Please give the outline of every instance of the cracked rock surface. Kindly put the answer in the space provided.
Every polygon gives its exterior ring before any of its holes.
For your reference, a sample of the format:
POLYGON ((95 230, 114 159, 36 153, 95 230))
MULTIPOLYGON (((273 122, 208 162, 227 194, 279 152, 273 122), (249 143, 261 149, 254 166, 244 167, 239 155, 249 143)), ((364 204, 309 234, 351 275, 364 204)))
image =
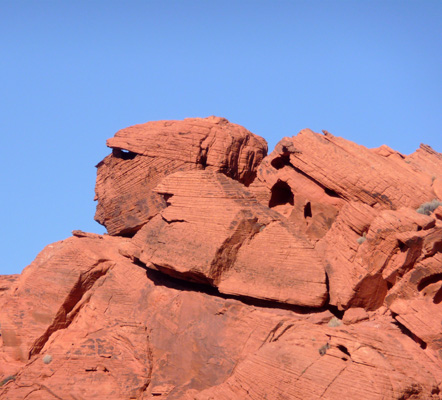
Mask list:
POLYGON ((283 138, 268 157, 265 140, 222 118, 210 117, 171 121, 157 121, 124 129, 106 142, 113 152, 98 165, 96 193, 98 201, 96 219, 106 227, 109 234, 101 235, 77 231, 68 239, 48 245, 20 275, 0 276, 0 398, 33 400, 146 399, 194 400, 415 399, 442 399, 442 206, 436 207, 442 199, 442 156, 425 144, 408 157, 384 146, 371 150, 328 133, 320 134, 305 130, 291 138, 283 138), (417 213, 418 206, 433 201, 434 206, 425 206, 425 214, 417 213))

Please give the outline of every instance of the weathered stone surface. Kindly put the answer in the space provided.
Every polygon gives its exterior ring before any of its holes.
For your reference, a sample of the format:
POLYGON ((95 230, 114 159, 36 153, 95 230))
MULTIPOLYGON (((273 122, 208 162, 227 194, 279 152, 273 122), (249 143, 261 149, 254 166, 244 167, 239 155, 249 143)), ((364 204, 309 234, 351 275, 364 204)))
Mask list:
POLYGON ((375 209, 398 209, 402 207, 416 208, 421 204, 436 197, 438 175, 431 175, 431 168, 442 170, 442 155, 424 147, 417 151, 414 162, 383 145, 380 149, 370 150, 342 138, 336 137, 327 132, 323 135, 305 129, 292 138, 285 138, 281 140, 270 155, 264 159, 259 168, 257 178, 251 187, 262 203, 283 213, 304 229, 313 240, 321 239, 332 225, 340 210, 346 202, 361 202, 375 209))
POLYGON ((277 145, 272 153, 263 160, 258 169, 257 178, 249 188, 263 204, 279 212, 284 215, 301 229, 305 231, 312 240, 317 240, 324 236, 333 223, 341 207, 345 204, 344 200, 320 183, 316 181, 299 169, 295 168, 291 165, 290 158, 299 152, 295 147, 292 139, 284 138, 277 145))
POLYGON ((1 299, 8 296, 11 288, 12 288, 19 277, 18 273, 17 275, 0 275, 0 301, 1 303, 1 299))
POLYGON ((150 123, 119 131, 108 143, 114 152, 100 164, 97 181, 98 216, 113 236, 73 231, 73 237, 47 246, 20 276, 0 276, 0 398, 33 400, 146 399, 190 400, 401 399, 442 399, 442 206, 415 210, 424 203, 442 198, 442 155, 425 145, 408 157, 385 146, 370 150, 324 132, 324 136, 305 129, 297 137, 283 139, 269 156, 261 160, 266 150, 265 141, 223 119, 214 118, 150 123))
POLYGON ((406 163, 414 170, 427 174, 433 181, 436 179, 442 179, 442 172, 441 168, 442 162, 442 154, 437 152, 429 146, 424 144, 421 144, 419 149, 410 155, 405 157, 406 163))
POLYGON ((312 179, 320 183, 326 188, 346 200, 360 201, 373 207, 397 209, 401 207, 418 207, 421 203, 432 199, 435 195, 431 191, 431 183, 423 179, 423 174, 413 174, 405 169, 397 167, 397 161, 378 156, 366 148, 346 140, 329 134, 321 135, 305 129, 291 140, 296 151, 290 154, 290 163, 312 179))
POLYGON ((263 206, 239 183, 219 173, 207 171, 188 171, 170 175, 155 189, 159 192, 165 194, 170 205, 141 229, 133 241, 141 248, 132 255, 149 267, 181 278, 211 284, 224 293, 311 307, 319 307, 324 304, 327 294, 324 262, 314 249, 312 244, 281 215, 263 206))
POLYGON ((343 317, 342 322, 347 325, 353 324, 362 321, 369 319, 369 314, 364 310, 366 309, 354 307, 356 308, 351 308, 346 311, 343 317))
POLYGON ((437 253, 429 257, 425 257, 410 271, 406 274, 401 282, 392 289, 386 299, 386 303, 398 322, 409 330, 418 340, 422 347, 427 347, 436 352, 436 355, 442 358, 442 311, 441 307, 442 295, 442 233, 440 230, 438 244, 439 249, 437 253))
POLYGON ((350 306, 373 310, 381 306, 389 288, 398 282, 406 272, 412 268, 417 260, 425 256, 433 244, 433 238, 438 235, 439 229, 435 227, 435 218, 420 214, 409 208, 403 208, 396 211, 384 210, 373 220, 373 214, 364 214, 363 211, 371 211, 359 205, 359 214, 354 213, 355 207, 350 205, 343 208, 341 214, 325 237, 317 244, 317 249, 327 254, 328 266, 327 270, 330 286, 330 303, 344 309, 350 306), (357 225, 351 220, 357 216, 370 225, 357 225), (422 244, 427 243, 428 250, 422 244))
POLYGON ((154 271, 147 271, 118 253, 128 245, 127 239, 74 232, 77 236, 48 246, 24 272, 17 283, 14 294, 1 310, 3 344, 0 354, 2 362, 0 371, 3 377, 13 377, 0 390, 0 398, 11 399, 27 398, 36 399, 68 398, 147 399, 157 395, 178 400, 186 390, 203 390, 223 382, 229 377, 238 362, 267 342, 285 322, 326 323, 331 313, 296 314, 288 310, 257 307, 201 291, 202 287, 178 282, 154 271))
POLYGON ((413 227, 408 222, 401 223, 401 214, 407 219, 421 221, 426 218, 414 212, 422 204, 437 198, 439 174, 442 169, 442 156, 424 144, 414 155, 407 157, 385 146, 370 150, 324 131, 324 136, 304 129, 297 136, 282 139, 271 154, 264 159, 258 169, 257 178, 249 188, 261 203, 286 216, 296 227, 307 235, 328 264, 327 273, 329 281, 330 303, 344 309, 350 306, 359 306, 374 310, 381 306, 389 288, 416 259, 406 261, 406 265, 399 265, 405 252, 410 257, 419 250, 413 245, 408 251, 398 249, 401 245, 391 232, 404 230, 407 223, 410 230, 429 229, 416 222, 413 227), (381 215, 383 211, 400 209, 395 229, 387 224, 381 215), (370 226, 373 220, 381 218, 375 227, 370 226), (437 169, 438 173, 431 173, 437 169))
POLYGON ((28 268, 17 283, 18 298, 6 304, 1 313, 2 320, 9 316, 5 337, 16 325, 16 333, 29 325, 27 332, 31 339, 21 343, 8 339, 3 348, 3 356, 12 355, 11 348, 21 349, 17 353, 25 356, 8 371, 9 380, 0 390, 0 398, 58 399, 67 398, 149 399, 155 397, 171 399, 294 399, 317 398, 336 399, 344 393, 348 399, 373 398, 399 399, 410 394, 422 399, 438 398, 442 376, 441 362, 425 355, 420 346, 397 328, 390 317, 379 317, 351 326, 327 324, 330 313, 298 314, 289 310, 259 307, 201 291, 202 285, 182 283, 155 271, 147 271, 118 253, 127 246, 128 239, 82 235, 48 246, 28 268), (66 314, 67 299, 80 289, 85 290, 71 312, 66 314), (72 293, 58 297, 45 297, 48 282, 52 282, 61 293, 72 293), (63 270, 68 279, 59 280, 62 260, 67 261, 74 271, 63 270), (103 271, 107 271, 91 285, 84 285, 97 270, 103 271), (34 344, 43 336, 41 332, 51 332, 40 349, 34 344), (51 308, 43 319, 40 313, 42 304, 51 308), (76 253, 75 265, 69 258, 76 253), (64 324, 59 315, 66 315, 64 324), (111 256, 114 263, 107 264, 111 256))
POLYGON ((180 121, 156 121, 134 126, 118 131, 115 136, 106 142, 114 151, 98 164, 96 191, 97 208, 95 219, 107 228, 110 235, 132 235, 145 223, 165 207, 165 201, 152 190, 166 176, 176 171, 185 170, 204 169, 221 172, 248 185, 254 180, 257 167, 267 152, 267 145, 265 140, 255 135, 238 125, 230 123, 226 119, 215 117, 203 118, 191 118, 180 121))
POLYGON ((257 351, 251 354, 236 367, 231 377, 222 384, 198 393, 188 392, 186 399, 202 400, 207 399, 227 400, 234 399, 343 399, 403 399, 407 398, 424 399, 438 399, 441 373, 429 357, 423 356, 420 347, 410 339, 398 334, 399 330, 387 321, 377 321, 376 324, 367 322, 352 326, 337 327, 333 328, 299 323, 292 326, 283 326, 257 351))

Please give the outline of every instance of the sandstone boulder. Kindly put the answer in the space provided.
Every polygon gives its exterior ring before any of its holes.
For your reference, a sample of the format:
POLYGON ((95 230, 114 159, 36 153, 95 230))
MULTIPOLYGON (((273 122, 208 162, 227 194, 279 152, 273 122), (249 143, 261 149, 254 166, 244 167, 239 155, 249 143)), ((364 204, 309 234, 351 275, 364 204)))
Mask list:
POLYGON ((257 167, 267 152, 267 145, 265 140, 255 135, 238 125, 230 123, 226 119, 215 117, 207 118, 191 118, 180 121, 156 121, 134 126, 118 131, 115 136, 107 141, 107 145, 112 149, 112 153, 97 165, 96 199, 98 201, 95 219, 107 228, 109 234, 131 236, 145 223, 165 207, 165 201, 152 190, 166 176, 176 171, 185 170, 204 169, 221 172, 248 185, 254 180, 257 167))
POLYGON ((13 294, 0 310, 1 328, 3 343, 0 352, 0 372, 2 379, 0 399, 92 399, 147 399, 158 396, 170 399, 180 399, 187 390, 203 390, 222 383, 230 376, 238 362, 257 350, 289 320, 291 324, 301 321, 308 323, 323 323, 330 319, 330 313, 298 314, 288 310, 247 305, 238 300, 220 297, 216 292, 207 292, 203 286, 182 282, 139 266, 120 254, 125 253, 130 246, 128 239, 75 232, 76 236, 46 247, 31 265, 27 267, 16 284, 13 294))
POLYGON ((325 237, 316 246, 317 250, 327 254, 328 267, 327 272, 330 285, 330 303, 343 310, 350 306, 361 307, 371 310, 377 309, 382 305, 388 290, 404 276, 426 252, 430 252, 439 231, 435 224, 435 218, 420 214, 409 208, 403 208, 396 211, 386 210, 379 213, 376 217, 369 207, 360 204, 357 209, 354 205, 345 206, 335 223, 325 237), (423 246, 423 242, 427 243, 427 251, 423 246))
POLYGON ((372 315, 369 320, 352 326, 329 324, 331 314, 327 312, 301 314, 288 310, 246 304, 236 299, 224 298, 198 284, 187 283, 141 267, 120 254, 129 248, 128 239, 77 233, 76 237, 48 246, 26 270, 16 285, 13 301, 6 303, 0 314, 0 318, 7 321, 7 329, 2 328, 6 341, 0 354, 4 357, 22 356, 20 362, 2 364, 3 377, 0 398, 41 400, 65 398, 149 399, 153 398, 182 399, 299 399, 312 398, 339 399, 345 391, 346 399, 395 399, 411 397, 425 399, 439 398, 442 371, 440 359, 433 359, 423 351, 419 344, 403 333, 390 316, 372 315), (62 296, 47 295, 50 281, 62 296), (20 340, 11 340, 12 331, 21 332, 20 340), (73 269, 60 272, 63 261, 73 269), (104 273, 94 280, 98 270, 104 273), (75 305, 68 313, 68 305, 75 305))
POLYGON ((386 304, 393 313, 396 320, 409 331, 424 349, 428 347, 431 351, 435 352, 436 357, 442 358, 442 312, 441 308, 442 294, 442 233, 439 233, 439 242, 438 240, 439 251, 435 254, 429 257, 423 257, 412 270, 407 273, 399 284, 391 290, 386 298, 386 304))
POLYGON ((251 193, 239 183, 219 173, 207 171, 186 171, 168 176, 155 190, 165 195, 169 206, 142 228, 132 241, 141 249, 133 252, 133 256, 149 267, 180 278, 209 284, 218 288, 223 293, 310 307, 320 307, 326 302, 327 292, 324 262, 304 235, 298 231, 281 215, 260 204, 251 193))

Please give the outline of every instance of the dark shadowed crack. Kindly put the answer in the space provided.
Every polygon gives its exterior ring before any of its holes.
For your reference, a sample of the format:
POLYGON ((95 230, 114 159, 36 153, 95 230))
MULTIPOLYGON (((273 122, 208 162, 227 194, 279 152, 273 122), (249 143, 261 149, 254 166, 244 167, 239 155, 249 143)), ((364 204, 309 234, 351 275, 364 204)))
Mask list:
POLYGON ((343 367, 337 374, 330 382, 326 388, 325 388, 323 392, 320 396, 320 398, 323 398, 325 394, 332 385, 338 378, 343 372, 346 368, 346 366, 343 366, 343 367))
POLYGON ((214 286, 217 286, 224 272, 225 272, 232 268, 236 261, 237 255, 240 249, 245 242, 249 242, 255 235, 261 231, 264 224, 258 222, 258 218, 255 218, 248 219, 242 219, 236 227, 233 232, 224 242, 217 251, 211 264, 208 276, 213 283, 214 286))
POLYGON ((326 305, 320 308, 305 307, 269 300, 265 300, 243 295, 232 295, 220 293, 216 287, 211 286, 207 283, 195 282, 184 280, 183 281, 181 273, 180 277, 171 275, 169 270, 162 271, 160 267, 156 270, 149 268, 139 260, 135 260, 135 264, 144 269, 147 277, 156 286, 161 286, 181 291, 202 293, 224 299, 230 299, 235 300, 247 305, 267 309, 276 309, 292 311, 297 314, 314 314, 323 312, 327 310, 328 306, 326 305))
POLYGON ((399 321, 397 319, 398 314, 394 313, 392 313, 392 315, 394 319, 394 323, 400 330, 403 334, 409 337, 415 342, 423 349, 426 349, 427 345, 427 343, 420 338, 411 331, 404 325, 399 321))
POLYGON ((169 220, 164 217, 162 213, 160 214, 162 219, 168 224, 170 224, 178 222, 187 222, 186 220, 182 219, 171 219, 169 220))
POLYGON ((272 328, 265 339, 262 343, 260 347, 261 348, 264 344, 278 341, 282 336, 283 335, 294 326, 294 323, 286 323, 286 321, 279 321, 274 328, 272 328))
POLYGON ((57 395, 50 389, 46 386, 44 385, 40 385, 40 388, 45 391, 49 393, 54 397, 57 399, 61 400, 65 400, 63 398, 57 395))
POLYGON ((148 364, 149 371, 148 369, 148 375, 145 382, 138 390, 138 398, 141 398, 143 394, 148 388, 150 385, 152 378, 154 360, 153 359, 153 353, 149 335, 147 334, 146 338, 147 342, 147 353, 149 366, 148 364))
POLYGON ((40 337, 36 339, 31 347, 29 354, 29 357, 36 354, 38 355, 53 333, 61 329, 66 329, 72 322, 82 307, 89 301, 91 289, 101 277, 105 275, 113 264, 110 263, 105 260, 99 260, 94 267, 87 271, 82 273, 73 287, 58 311, 52 323, 40 337))
MULTIPOLYGON (((276 169, 280 169, 286 166, 291 168, 301 175, 303 176, 321 188, 328 196, 333 197, 340 198, 344 198, 344 196, 338 193, 334 190, 327 187, 323 184, 299 168, 293 165, 290 161, 290 155, 285 154, 272 160, 271 165, 276 169)), ((290 154, 302 153, 301 150, 290 154)))

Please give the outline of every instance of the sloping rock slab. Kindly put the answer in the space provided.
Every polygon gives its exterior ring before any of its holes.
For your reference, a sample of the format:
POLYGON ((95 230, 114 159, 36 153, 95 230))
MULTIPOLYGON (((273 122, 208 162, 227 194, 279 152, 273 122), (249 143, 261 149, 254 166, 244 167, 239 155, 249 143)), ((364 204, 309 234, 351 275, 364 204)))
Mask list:
POLYGON ((402 208, 398 210, 383 210, 376 216, 375 210, 361 203, 348 203, 342 210, 334 225, 316 247, 320 251, 327 255, 328 266, 327 271, 330 287, 330 303, 341 309, 345 309, 349 307, 362 307, 369 310, 377 309, 382 305, 388 290, 400 281, 406 272, 412 269, 417 261, 435 251, 432 246, 436 245, 440 229, 436 227, 436 218, 429 216, 423 215, 410 208, 402 208))
POLYGON ((371 206, 393 209, 404 207, 410 207, 417 208, 421 203, 431 200, 435 195, 427 175, 420 172, 411 171, 406 168, 398 168, 397 161, 380 156, 365 147, 328 133, 324 135, 318 134, 307 129, 290 139, 294 150, 289 152, 289 162, 291 166, 346 200, 360 201, 371 206))
POLYGON ((324 262, 304 235, 293 227, 284 217, 262 205, 241 184, 218 173, 207 171, 188 171, 170 175, 155 189, 167 197, 169 206, 142 228, 132 241, 141 249, 131 254, 148 266, 174 276, 215 286, 223 293, 256 298, 309 307, 321 307, 327 299, 327 292, 324 262))
MULTIPOLYGON (((436 353, 436 356, 442 359, 442 309, 441 305, 442 301, 442 252, 439 252, 433 256, 424 259, 416 264, 414 269, 407 273, 401 282, 392 289, 385 300, 386 304, 392 312, 398 322, 414 335, 423 348, 427 348, 427 346, 436 353)), ((439 233, 440 237, 439 246, 442 250, 442 233, 439 233)))
POLYGON ((436 170, 442 170, 442 155, 424 145, 412 156, 406 157, 384 146, 378 149, 369 149, 324 131, 324 136, 307 129, 290 138, 283 138, 276 146, 273 152, 263 160, 258 169, 257 178, 250 188, 262 203, 282 213, 304 230, 313 241, 321 239, 331 227, 341 208, 348 202, 360 202, 376 209, 398 209, 402 207, 410 207, 415 209, 422 204, 442 195, 442 190, 440 173, 430 172, 436 170))

